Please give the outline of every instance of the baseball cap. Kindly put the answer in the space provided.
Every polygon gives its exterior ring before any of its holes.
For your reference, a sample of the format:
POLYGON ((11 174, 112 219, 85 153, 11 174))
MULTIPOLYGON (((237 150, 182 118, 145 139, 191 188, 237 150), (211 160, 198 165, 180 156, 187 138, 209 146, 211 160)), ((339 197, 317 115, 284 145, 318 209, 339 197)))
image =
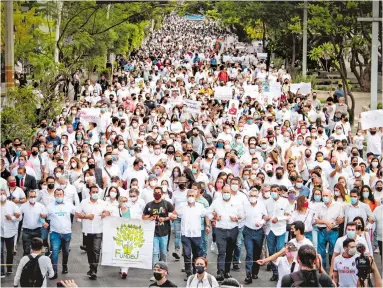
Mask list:
POLYGON ((168 266, 165 262, 161 261, 157 262, 154 266, 156 268, 158 268, 162 270, 168 271, 168 266))

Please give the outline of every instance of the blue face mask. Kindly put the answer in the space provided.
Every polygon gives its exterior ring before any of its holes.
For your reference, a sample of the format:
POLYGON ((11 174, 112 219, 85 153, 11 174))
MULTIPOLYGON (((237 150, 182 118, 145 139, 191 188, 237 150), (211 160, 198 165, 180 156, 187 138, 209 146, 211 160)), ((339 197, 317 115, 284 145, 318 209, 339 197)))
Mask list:
POLYGON ((322 198, 324 203, 328 203, 329 201, 329 197, 325 196, 323 197, 322 198))
POLYGON ((222 143, 218 143, 217 146, 219 148, 223 148, 224 146, 224 144, 222 143))
POLYGON ((253 154, 255 153, 255 149, 249 149, 249 151, 252 155, 253 154))
POLYGON ((330 164, 333 169, 336 167, 336 164, 330 164))
POLYGON ((299 139, 298 138, 297 142, 300 146, 303 142, 303 140, 299 139))
POLYGON ((352 197, 350 198, 351 204, 356 204, 358 201, 358 199, 354 197, 352 197))
POLYGON ((97 200, 99 198, 99 194, 97 193, 93 194, 91 196, 93 200, 97 200))
POLYGON ((224 200, 229 200, 231 198, 231 194, 229 193, 223 193, 222 196, 224 200))
POLYGON ((20 180, 23 176, 21 174, 18 174, 17 176, 20 180))
POLYGON ((58 196, 55 200, 57 204, 59 204, 63 203, 63 198, 59 197, 58 196))
POLYGON ((195 174, 197 174, 197 169, 192 169, 192 173, 195 174))
POLYGON ((356 234, 356 231, 346 231, 347 237, 350 239, 354 239, 356 234))
POLYGON ((253 120, 248 120, 248 124, 252 124, 253 122, 253 120))
POLYGON ((314 195, 314 199, 317 203, 318 202, 321 200, 321 195, 314 195))
POLYGON ((39 218, 39 222, 43 224, 44 222, 45 224, 45 219, 40 217, 39 218))
POLYGON ((271 197, 274 199, 278 198, 278 193, 276 192, 271 192, 271 197))
POLYGON ((20 151, 16 151, 16 155, 18 158, 21 154, 21 152, 20 151))

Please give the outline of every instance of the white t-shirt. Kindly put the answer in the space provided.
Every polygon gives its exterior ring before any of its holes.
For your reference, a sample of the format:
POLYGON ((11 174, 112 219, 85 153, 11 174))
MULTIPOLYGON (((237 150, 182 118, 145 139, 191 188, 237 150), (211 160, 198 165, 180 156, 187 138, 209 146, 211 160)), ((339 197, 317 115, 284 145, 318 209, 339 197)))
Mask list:
POLYGON ((296 238, 291 239, 289 242, 294 244, 298 249, 298 251, 301 246, 306 245, 313 246, 313 243, 307 238, 305 236, 303 240, 298 242, 296 238))
POLYGON ((359 256, 355 255, 350 258, 344 258, 343 255, 338 255, 334 260, 334 271, 338 271, 339 287, 356 287, 357 285, 358 279, 356 265, 355 261, 356 257, 358 257, 359 256))

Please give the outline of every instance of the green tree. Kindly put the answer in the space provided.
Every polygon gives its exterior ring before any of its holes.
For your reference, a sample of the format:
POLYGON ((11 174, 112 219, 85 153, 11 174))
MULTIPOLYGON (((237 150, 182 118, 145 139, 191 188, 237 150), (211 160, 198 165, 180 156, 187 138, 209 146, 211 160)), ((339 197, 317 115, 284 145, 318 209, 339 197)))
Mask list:
POLYGON ((117 236, 113 238, 117 245, 123 247, 124 253, 126 254, 130 254, 132 253, 134 249, 138 249, 143 247, 144 241, 144 232, 141 226, 134 225, 130 224, 122 224, 121 226, 117 228, 117 236))

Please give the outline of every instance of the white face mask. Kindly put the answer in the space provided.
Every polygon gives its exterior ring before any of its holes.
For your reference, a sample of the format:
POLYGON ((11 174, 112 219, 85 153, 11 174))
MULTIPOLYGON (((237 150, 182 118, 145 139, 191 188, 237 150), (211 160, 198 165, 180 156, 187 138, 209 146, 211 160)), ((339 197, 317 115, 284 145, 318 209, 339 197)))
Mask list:
POLYGON ((195 198, 193 197, 188 197, 187 199, 188 203, 190 203, 191 204, 195 202, 195 198))
POLYGON ((59 178, 63 175, 61 173, 56 173, 56 178, 59 178))
POLYGON ((109 198, 115 199, 117 195, 117 192, 110 192, 109 196, 111 197, 109 198))
POLYGON ((257 201, 257 197, 249 197, 250 204, 251 203, 256 203, 257 201))
POLYGON ((239 188, 239 186, 235 184, 232 184, 231 186, 231 190, 235 192, 237 192, 239 188))
POLYGON ((72 168, 76 168, 77 167, 77 163, 72 163, 71 166, 72 168))
POLYGON ((210 153, 207 155, 209 159, 212 159, 214 156, 215 155, 210 153))
POLYGON ((270 192, 266 192, 263 194, 264 198, 268 199, 266 198, 270 198, 270 192))
POLYGON ((183 161, 183 165, 184 167, 188 166, 188 162, 187 161, 183 161))
POLYGON ((6 201, 7 197, 6 195, 2 194, 0 197, 0 201, 2 202, 6 201))
POLYGON ((167 192, 168 190, 168 186, 166 185, 162 185, 162 188, 163 192, 167 192))
POLYGON ((156 186, 157 185, 157 181, 150 181, 150 185, 152 186, 156 186))

